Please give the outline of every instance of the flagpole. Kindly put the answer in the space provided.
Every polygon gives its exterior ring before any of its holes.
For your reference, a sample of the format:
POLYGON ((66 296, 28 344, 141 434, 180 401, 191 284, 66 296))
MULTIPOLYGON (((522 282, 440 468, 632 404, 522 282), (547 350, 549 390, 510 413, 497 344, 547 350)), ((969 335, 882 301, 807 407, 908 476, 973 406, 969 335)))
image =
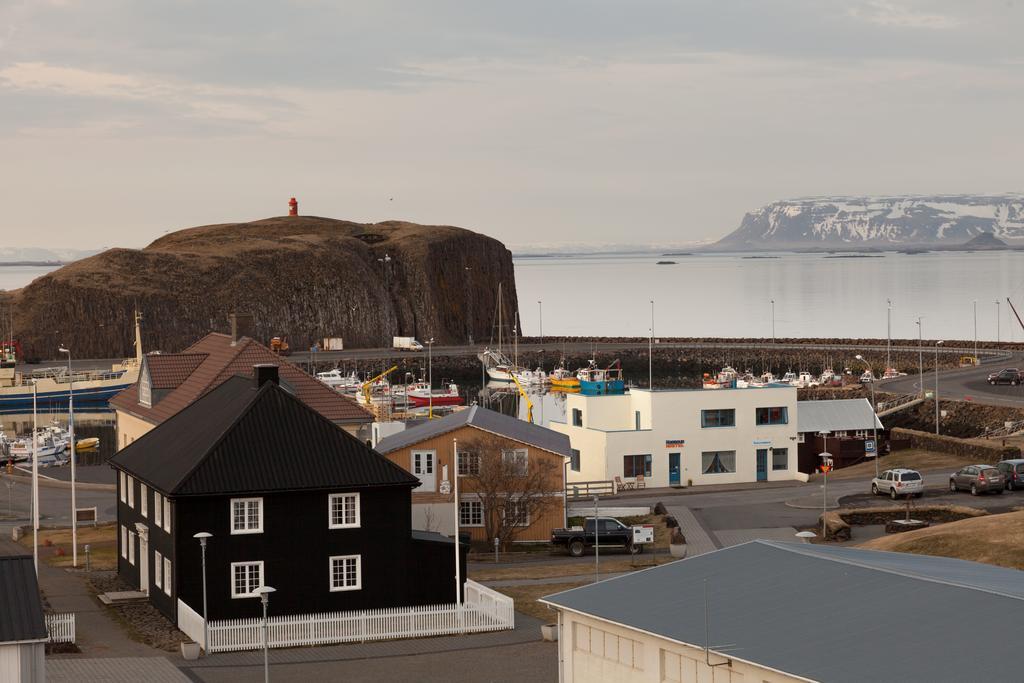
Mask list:
POLYGON ((35 570, 38 578, 38 532, 39 528, 38 471, 38 442, 37 419, 37 386, 35 380, 33 380, 33 429, 31 438, 33 446, 32 487, 33 533, 33 555, 35 570))
POLYGON ((460 563, 461 555, 460 550, 459 527, 459 515, 460 509, 459 500, 458 477, 458 461, 457 438, 453 438, 453 474, 454 508, 455 512, 454 517, 454 526, 455 532, 454 536, 455 544, 455 570, 456 604, 461 606, 462 602, 461 591, 461 580, 460 563))

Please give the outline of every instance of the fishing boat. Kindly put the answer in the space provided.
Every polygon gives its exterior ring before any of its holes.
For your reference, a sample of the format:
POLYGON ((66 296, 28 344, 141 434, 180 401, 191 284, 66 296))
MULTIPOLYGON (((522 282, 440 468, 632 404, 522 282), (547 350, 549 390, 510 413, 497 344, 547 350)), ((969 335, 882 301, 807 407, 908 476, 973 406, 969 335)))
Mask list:
POLYGON ((791 371, 787 371, 783 376, 780 382, 784 384, 789 384, 795 387, 798 380, 797 374, 791 371))
POLYGON ((341 393, 354 393, 358 391, 362 383, 357 373, 353 371, 347 374, 342 373, 340 369, 336 368, 329 371, 317 373, 316 378, 323 383, 341 393))
POLYGON ((11 444, 9 455, 15 461, 28 460, 37 452, 39 459, 54 457, 64 452, 67 446, 66 442, 55 441, 52 435, 41 429, 36 432, 36 446, 34 450, 31 435, 20 438, 11 444))
POLYGON ((534 370, 522 369, 515 372, 514 374, 519 383, 528 386, 542 386, 550 382, 547 374, 541 367, 534 370))
POLYGON ((616 360, 606 368, 598 368, 595 361, 591 360, 589 366, 578 371, 577 376, 580 382, 580 393, 591 395, 618 394, 624 394, 625 386, 620 361, 616 360))
POLYGON ((579 389, 580 382, 576 374, 566 368, 563 362, 551 372, 548 379, 553 389, 565 390, 574 389, 579 389))
POLYGON ((894 368, 890 367, 886 368, 881 379, 885 380, 892 379, 903 376, 906 376, 907 373, 901 372, 894 368))
POLYGON ((801 371, 798 376, 797 381, 795 386, 802 388, 817 386, 819 383, 818 379, 814 377, 811 373, 801 371))
POLYGON ((445 405, 460 405, 465 401, 459 394, 459 387, 454 383, 447 383, 446 388, 431 390, 429 387, 410 390, 408 393, 408 398, 413 405, 420 407, 432 404, 436 406, 445 405))
POLYGON ((872 370, 867 370, 860 376, 859 381, 861 383, 873 383, 875 380, 872 370))
POLYGON ((76 449, 80 451, 93 450, 98 448, 100 441, 98 437, 91 437, 82 439, 76 441, 76 449))
POLYGON ((110 370, 75 370, 69 375, 67 366, 63 365, 33 371, 29 373, 17 371, 19 345, 13 341, 0 342, 0 412, 6 413, 31 411, 33 404, 33 385, 37 404, 40 408, 53 409, 67 409, 71 388, 73 388, 75 405, 104 404, 113 396, 137 381, 142 359, 142 349, 140 333, 141 314, 135 313, 135 357, 113 365, 110 370))

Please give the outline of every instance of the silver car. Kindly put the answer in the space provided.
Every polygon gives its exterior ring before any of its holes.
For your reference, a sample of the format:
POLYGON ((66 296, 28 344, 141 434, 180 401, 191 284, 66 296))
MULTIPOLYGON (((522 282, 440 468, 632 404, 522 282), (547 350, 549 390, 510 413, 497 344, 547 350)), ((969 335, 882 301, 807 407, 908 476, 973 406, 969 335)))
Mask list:
POLYGON ((873 495, 884 494, 889 495, 894 501, 901 496, 909 496, 922 497, 924 488, 923 480, 919 472, 909 469, 900 468, 885 471, 872 480, 871 491, 873 495))
POLYGON ((971 465, 963 468, 951 476, 949 482, 950 491, 954 493, 961 490, 968 490, 973 496, 985 492, 990 492, 1001 494, 1005 491, 1005 477, 996 467, 989 465, 971 465))

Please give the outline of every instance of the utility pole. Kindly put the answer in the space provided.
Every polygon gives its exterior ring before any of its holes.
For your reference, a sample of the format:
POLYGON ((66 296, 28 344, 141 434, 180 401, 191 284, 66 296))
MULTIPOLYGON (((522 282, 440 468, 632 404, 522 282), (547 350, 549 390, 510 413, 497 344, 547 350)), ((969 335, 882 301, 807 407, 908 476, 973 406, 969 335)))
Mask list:
POLYGON ((72 535, 73 559, 72 566, 77 569, 77 511, 76 488, 76 451, 74 417, 73 396, 74 389, 73 384, 72 363, 71 350, 60 345, 59 352, 67 354, 68 360, 68 374, 69 408, 68 418, 69 424, 69 434, 71 487, 72 535))
POLYGON ((938 390, 939 382, 938 355, 939 347, 944 342, 940 340, 935 342, 935 388, 934 392, 935 410, 935 431, 936 435, 940 434, 940 418, 939 395, 938 390))
POLYGON ((596 494, 594 497, 594 529, 595 569, 595 583, 599 582, 599 529, 598 502, 599 498, 596 494))
MULTIPOLYGON (((891 358, 891 319, 892 303, 891 299, 887 299, 887 349, 886 368, 886 372, 892 367, 891 358)), ((884 372, 882 376, 886 376, 884 372)))
POLYGON ((650 300, 651 310, 651 321, 649 341, 649 389, 653 391, 653 341, 654 319, 654 300, 650 300))
POLYGON ((978 364, 978 345, 977 322, 977 300, 973 300, 974 326, 974 360, 973 362, 975 366, 978 364))
POLYGON ((1001 331, 1000 327, 1001 323, 1001 301, 997 299, 995 303, 997 307, 997 316, 996 320, 997 324, 997 343, 1001 342, 1001 331))
POLYGON ((923 370, 923 352, 922 329, 922 317, 919 316, 916 323, 919 329, 919 385, 921 396, 924 399, 923 370))

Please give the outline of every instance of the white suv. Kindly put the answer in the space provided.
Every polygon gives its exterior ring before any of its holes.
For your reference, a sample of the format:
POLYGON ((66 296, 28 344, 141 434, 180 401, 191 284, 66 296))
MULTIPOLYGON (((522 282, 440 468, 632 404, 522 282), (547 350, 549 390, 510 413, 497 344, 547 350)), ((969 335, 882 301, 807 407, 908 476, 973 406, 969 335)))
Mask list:
POLYGON ((884 472, 872 480, 871 491, 874 495, 887 494, 894 500, 902 496, 914 495, 916 497, 922 497, 924 488, 923 480, 919 472, 908 469, 892 469, 884 472))

